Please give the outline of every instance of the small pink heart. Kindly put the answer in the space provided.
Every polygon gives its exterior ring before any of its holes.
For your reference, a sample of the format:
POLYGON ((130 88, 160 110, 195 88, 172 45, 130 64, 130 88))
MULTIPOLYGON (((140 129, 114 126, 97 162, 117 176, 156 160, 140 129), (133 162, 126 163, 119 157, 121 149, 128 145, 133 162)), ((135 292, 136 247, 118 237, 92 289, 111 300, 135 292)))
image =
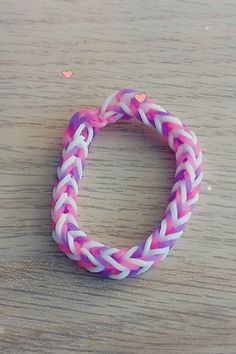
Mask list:
POLYGON ((65 78, 70 79, 68 78, 72 77, 73 74, 72 70, 67 70, 69 71, 64 70, 62 73, 65 78))
POLYGON ((147 97, 148 96, 144 93, 136 93, 134 96, 135 98, 140 104, 144 102, 147 97))

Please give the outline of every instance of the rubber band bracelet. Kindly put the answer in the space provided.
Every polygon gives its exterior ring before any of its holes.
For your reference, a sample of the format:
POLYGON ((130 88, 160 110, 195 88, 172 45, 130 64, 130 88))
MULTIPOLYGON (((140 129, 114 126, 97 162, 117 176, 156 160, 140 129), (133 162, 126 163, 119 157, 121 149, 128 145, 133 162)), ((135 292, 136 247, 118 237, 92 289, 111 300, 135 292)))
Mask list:
POLYGON ((202 154, 195 134, 177 118, 163 108, 156 104, 143 93, 138 93, 131 89, 122 89, 109 96, 101 107, 93 109, 83 109, 73 115, 64 134, 63 143, 64 147, 61 161, 57 171, 57 178, 53 190, 52 210, 53 238, 63 252, 80 266, 91 272, 115 279, 119 279, 140 274, 152 267, 158 266, 161 261, 165 259, 177 240, 181 236, 185 226, 191 215, 193 208, 199 197, 199 186, 202 179, 202 154), (80 228, 77 221, 77 199, 79 183, 82 176, 90 144, 98 131, 109 123, 114 123, 120 119, 127 120, 135 118, 148 126, 155 128, 160 135, 166 140, 176 156, 176 170, 172 189, 162 222, 155 228, 150 236, 138 246, 120 249, 107 246, 89 237, 80 228))

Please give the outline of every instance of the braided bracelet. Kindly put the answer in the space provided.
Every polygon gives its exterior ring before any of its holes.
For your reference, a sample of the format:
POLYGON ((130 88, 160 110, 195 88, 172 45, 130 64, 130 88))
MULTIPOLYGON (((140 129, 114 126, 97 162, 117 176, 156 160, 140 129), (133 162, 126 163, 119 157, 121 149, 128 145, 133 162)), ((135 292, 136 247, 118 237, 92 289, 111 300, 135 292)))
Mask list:
POLYGON ((152 266, 156 267, 166 257, 178 238, 182 235, 183 230, 191 215, 192 210, 199 197, 199 186, 202 179, 202 154, 195 134, 176 117, 155 103, 144 94, 137 93, 131 89, 122 89, 108 97, 101 107, 93 109, 83 109, 73 115, 64 134, 63 143, 64 147, 61 161, 57 171, 57 177, 53 191, 52 211, 53 229, 52 235, 59 247, 66 255, 80 266, 85 268, 91 272, 115 279, 119 279, 140 274, 146 271, 152 266), (162 137, 166 140, 176 156, 176 169, 174 182, 162 222, 157 226, 149 237, 137 247, 119 249, 107 246, 87 236, 85 232, 80 230, 77 220, 77 207, 76 200, 78 193, 79 182, 82 177, 89 146, 97 132, 109 123, 113 123, 121 119, 128 120, 134 117, 146 125, 155 128, 162 137))

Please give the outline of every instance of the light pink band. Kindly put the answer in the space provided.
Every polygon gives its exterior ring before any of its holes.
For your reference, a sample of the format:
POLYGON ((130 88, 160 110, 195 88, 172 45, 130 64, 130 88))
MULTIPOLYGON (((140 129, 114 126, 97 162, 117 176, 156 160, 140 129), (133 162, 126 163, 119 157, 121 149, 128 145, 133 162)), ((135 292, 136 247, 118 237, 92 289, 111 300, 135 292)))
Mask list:
POLYGON ((144 272, 153 266, 157 266, 166 257, 178 238, 182 235, 185 226, 191 215, 193 208, 199 197, 199 186, 202 179, 202 154, 195 134, 177 118, 163 108, 157 105, 144 94, 140 94, 131 89, 123 89, 111 95, 100 108, 92 109, 84 109, 73 115, 64 134, 62 159, 57 172, 57 178, 54 186, 52 206, 53 237, 60 249, 80 266, 85 268, 91 272, 116 279, 137 275, 144 272), (130 248, 119 249, 107 246, 87 236, 85 232, 80 230, 77 220, 77 206, 76 201, 80 182, 88 153, 88 148, 97 132, 108 124, 120 120, 127 120, 134 118, 155 129, 166 140, 176 156, 176 169, 173 187, 169 199, 169 203, 164 213, 162 222, 154 229, 152 233, 141 245, 130 248))

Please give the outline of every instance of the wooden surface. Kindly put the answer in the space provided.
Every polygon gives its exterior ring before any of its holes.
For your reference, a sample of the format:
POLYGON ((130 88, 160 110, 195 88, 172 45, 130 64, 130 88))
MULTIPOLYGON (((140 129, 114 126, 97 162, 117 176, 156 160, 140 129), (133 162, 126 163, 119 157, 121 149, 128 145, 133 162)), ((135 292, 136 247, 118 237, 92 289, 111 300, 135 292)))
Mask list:
MULTIPOLYGON (((0 353, 117 353, 236 354, 235 242, 236 170, 236 101, 235 97, 236 79, 235 51, 236 35, 236 3, 232 0, 218 1, 132 0, 28 1, 0 0, 0 78, 1 82, 0 103, 0 196, 1 204, 0 223, 1 301, 0 324, 0 353), (132 87, 145 91, 160 104, 180 117, 197 133, 203 149, 205 164, 201 198, 184 234, 162 266, 135 279, 115 281, 98 278, 76 267, 58 251, 51 237, 50 216, 51 187, 61 150, 61 138, 63 130, 72 113, 83 107, 100 105, 111 92, 120 87, 132 87), (73 78, 65 79, 62 75, 62 70, 73 70, 73 78)), ((103 130, 96 140, 89 158, 79 197, 80 224, 94 239, 118 246, 129 246, 139 243, 161 219, 164 205, 171 186, 174 169, 174 158, 169 149, 162 145, 154 132, 140 125, 120 123, 103 130)))

